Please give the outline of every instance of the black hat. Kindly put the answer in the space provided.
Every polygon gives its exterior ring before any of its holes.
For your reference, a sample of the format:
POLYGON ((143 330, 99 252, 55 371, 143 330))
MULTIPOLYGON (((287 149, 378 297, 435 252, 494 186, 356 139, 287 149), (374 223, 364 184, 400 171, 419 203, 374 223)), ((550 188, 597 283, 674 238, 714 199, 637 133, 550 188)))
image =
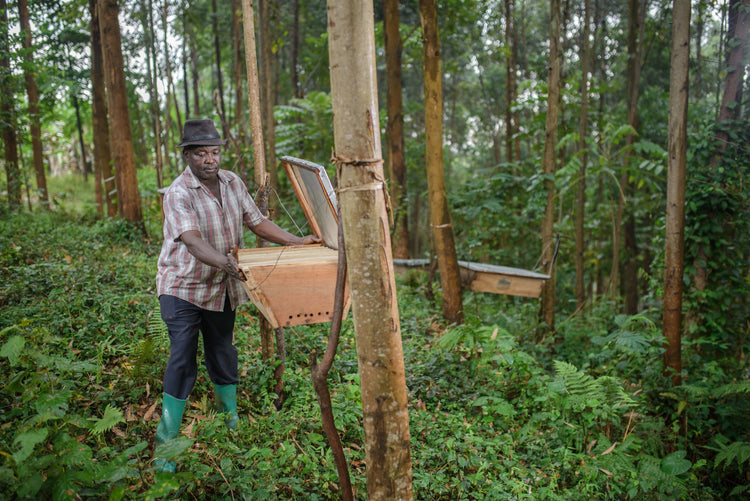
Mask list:
POLYGON ((221 139, 213 121, 209 119, 196 119, 192 120, 186 120, 184 124, 182 142, 176 147, 195 146, 222 146, 226 144, 226 140, 221 139))

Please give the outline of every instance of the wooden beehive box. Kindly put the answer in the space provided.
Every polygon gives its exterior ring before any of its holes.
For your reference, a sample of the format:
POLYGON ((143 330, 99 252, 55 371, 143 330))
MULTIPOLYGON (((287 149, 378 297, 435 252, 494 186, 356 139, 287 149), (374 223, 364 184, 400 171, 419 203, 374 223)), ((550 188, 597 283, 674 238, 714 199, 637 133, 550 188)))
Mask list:
MULTIPOLYGON (((337 203, 334 190, 323 166, 291 157, 281 157, 282 162, 309 223, 312 233, 321 238, 325 245, 266 247, 240 250, 238 256, 239 265, 246 278, 243 285, 250 299, 274 328, 332 321, 338 265, 338 232, 337 203)), ((348 312, 350 300, 347 286, 344 305, 344 316, 348 312)))
MULTIPOLYGON (((458 261, 459 271, 463 287, 474 291, 536 298, 540 296, 545 281, 549 279, 549 275, 542 274, 523 269, 464 261, 458 261)), ((412 268, 425 268, 429 266, 429 259, 394 259, 395 268, 397 272, 412 268)))
POLYGON ((538 298, 541 294, 542 289, 549 276, 523 269, 463 261, 458 262, 462 282, 471 290, 482 292, 538 298))

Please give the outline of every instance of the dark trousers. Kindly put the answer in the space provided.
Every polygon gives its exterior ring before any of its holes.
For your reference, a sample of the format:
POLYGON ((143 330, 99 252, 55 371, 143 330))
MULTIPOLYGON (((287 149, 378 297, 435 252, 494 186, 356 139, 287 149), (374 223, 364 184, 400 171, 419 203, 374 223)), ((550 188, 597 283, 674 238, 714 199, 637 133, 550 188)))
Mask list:
POLYGON ((198 332, 202 332, 206 368, 212 382, 219 385, 238 384, 238 361, 237 350, 233 343, 233 331, 235 315, 227 296, 223 312, 208 311, 176 297, 162 294, 159 298, 162 318, 167 325, 170 341, 170 355, 164 375, 163 392, 179 399, 186 399, 193 388, 197 377, 197 364, 198 332))

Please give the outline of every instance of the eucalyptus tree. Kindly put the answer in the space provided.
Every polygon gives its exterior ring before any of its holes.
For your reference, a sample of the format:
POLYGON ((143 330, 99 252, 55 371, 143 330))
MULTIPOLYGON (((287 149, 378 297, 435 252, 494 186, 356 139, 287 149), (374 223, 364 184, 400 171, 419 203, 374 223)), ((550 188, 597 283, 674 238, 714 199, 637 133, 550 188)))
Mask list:
POLYGON ((554 331, 555 325, 555 289, 556 285, 554 261, 554 228, 555 186, 554 177, 556 169, 556 159, 555 150, 557 142, 558 115, 560 103, 560 33, 561 27, 560 0, 550 0, 549 60, 548 81, 548 90, 544 150, 542 161, 542 167, 545 178, 544 184, 547 192, 547 198, 541 233, 543 263, 548 267, 550 278, 545 282, 542 292, 542 302, 540 315, 549 330, 554 331))
POLYGON ((672 378, 673 384, 680 384, 682 378, 681 343, 684 257, 684 228, 687 149, 687 131, 688 75, 690 48, 690 0, 674 0, 672 18, 672 52, 670 70, 669 133, 665 245, 664 295, 663 314, 663 332, 665 340, 664 365, 664 372, 672 378))
POLYGON ((11 69, 11 43, 8 11, 6 0, 0 0, 0 90, 2 94, 0 98, 0 126, 2 130, 4 149, 4 156, 8 197, 8 204, 11 211, 20 210, 22 203, 21 188, 22 184, 18 154, 18 143, 16 131, 17 113, 15 101, 15 78, 11 69))
POLYGON ((458 324, 463 323, 463 309, 461 284, 456 252, 453 228, 447 201, 443 160, 443 103, 442 78, 436 0, 420 0, 419 3, 424 49, 425 129, 425 155, 430 215, 431 232, 439 269, 442 292, 442 308, 443 316, 449 323, 458 324))
POLYGON ((335 148, 334 159, 337 165, 338 190, 350 285, 362 403, 368 500, 413 500, 409 425, 404 361, 386 202, 387 195, 382 160, 375 66, 374 15, 371 1, 328 0, 329 49, 335 148))
POLYGON ((408 202, 406 180, 406 161, 404 149, 404 116, 402 90, 402 55, 403 43, 401 39, 399 5, 398 0, 385 0, 383 4, 384 8, 384 21, 383 25, 386 67, 387 111, 387 123, 386 134, 388 171, 390 182, 390 193, 393 218, 393 257, 404 259, 409 258, 408 202))
POLYGON ((30 132, 32 143, 33 160, 35 169, 37 186, 37 195, 42 207, 48 207, 49 201, 46 179, 41 134, 41 125, 38 90, 35 74, 35 65, 33 55, 32 37, 27 0, 18 0, 19 18, 21 27, 25 61, 24 68, 24 76, 28 99, 28 109, 30 125, 30 132))
POLYGON ((142 212, 140 195, 137 181, 127 93, 121 42, 121 35, 118 17, 119 8, 116 0, 98 0, 99 17, 105 67, 106 92, 107 96, 109 116, 111 151, 116 173, 120 215, 131 222, 142 224, 142 212))
POLYGON ((103 215, 106 206, 106 216, 111 217, 117 216, 117 211, 115 177, 112 170, 109 130, 103 57, 97 5, 97 0, 89 0, 89 10, 91 17, 90 27, 91 37, 91 83, 92 95, 91 99, 92 115, 92 129, 94 156, 95 188, 98 214, 103 215))

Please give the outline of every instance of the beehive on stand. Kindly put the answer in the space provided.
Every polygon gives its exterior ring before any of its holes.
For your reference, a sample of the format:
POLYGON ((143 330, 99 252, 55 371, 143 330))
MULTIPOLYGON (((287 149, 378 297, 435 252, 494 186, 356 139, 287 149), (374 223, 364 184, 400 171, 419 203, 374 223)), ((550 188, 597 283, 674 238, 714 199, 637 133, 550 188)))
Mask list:
MULTIPOLYGON (((335 193, 324 168, 318 164, 291 157, 282 157, 281 161, 290 180, 313 234, 321 238, 325 245, 289 246, 243 249, 238 251, 238 263, 246 279, 243 285, 250 299, 274 328, 331 321, 333 315, 336 278, 338 266, 338 227, 337 204, 335 193)), ((349 291, 347 285, 344 303, 344 316, 348 311, 350 304, 349 291)))

